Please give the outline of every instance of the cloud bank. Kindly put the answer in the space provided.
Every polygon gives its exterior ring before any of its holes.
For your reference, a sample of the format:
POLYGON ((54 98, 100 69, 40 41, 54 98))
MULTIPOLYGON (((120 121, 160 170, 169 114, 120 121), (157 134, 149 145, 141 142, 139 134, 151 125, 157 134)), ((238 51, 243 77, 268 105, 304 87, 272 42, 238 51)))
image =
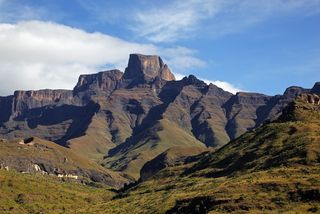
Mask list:
POLYGON ((124 69, 127 64, 129 53, 157 54, 163 57, 170 67, 179 71, 204 66, 204 62, 195 57, 195 52, 189 49, 181 47, 167 48, 163 48, 150 44, 143 44, 130 42, 101 33, 89 33, 82 30, 50 22, 32 21, 28 21, 15 24, 0 24, 0 94, 5 95, 12 94, 15 89, 23 90, 47 88, 56 88, 71 89, 75 84, 79 75, 87 73, 93 73, 106 69, 117 68, 124 69))
POLYGON ((31 21, 14 24, 0 24, 0 83, 1 81, 0 90, 1 94, 11 94, 14 89, 64 88, 72 88, 80 74, 96 72, 100 68, 105 68, 109 66, 124 67, 129 54, 133 52, 149 53, 153 53, 157 51, 155 46, 146 44, 130 43, 120 39, 99 33, 90 33, 62 25, 48 22, 31 21))

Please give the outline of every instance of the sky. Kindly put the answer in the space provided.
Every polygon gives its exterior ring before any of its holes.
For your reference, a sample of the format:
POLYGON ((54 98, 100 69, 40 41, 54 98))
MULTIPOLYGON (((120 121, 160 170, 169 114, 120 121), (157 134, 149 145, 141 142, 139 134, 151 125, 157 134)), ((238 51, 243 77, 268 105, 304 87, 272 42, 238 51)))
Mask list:
POLYGON ((52 88, 73 89, 80 74, 86 74, 116 68, 124 70, 130 53, 160 55, 169 66, 178 79, 191 74, 208 83, 212 83, 232 93, 240 91, 257 92, 271 95, 282 94, 286 88, 293 85, 311 88, 315 82, 320 81, 320 0, 164 0, 160 1, 150 0, 36 0, 0 0, 0 96, 13 94, 13 90, 20 90, 52 88))

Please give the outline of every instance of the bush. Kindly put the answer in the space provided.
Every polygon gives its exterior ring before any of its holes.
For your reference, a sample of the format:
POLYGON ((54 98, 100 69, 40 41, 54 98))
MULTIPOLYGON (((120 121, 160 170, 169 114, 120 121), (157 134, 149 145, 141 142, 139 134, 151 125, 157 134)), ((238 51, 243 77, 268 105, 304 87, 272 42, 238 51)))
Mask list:
POLYGON ((25 204, 26 202, 26 198, 24 194, 20 193, 20 195, 19 193, 15 199, 15 202, 19 204, 25 204))

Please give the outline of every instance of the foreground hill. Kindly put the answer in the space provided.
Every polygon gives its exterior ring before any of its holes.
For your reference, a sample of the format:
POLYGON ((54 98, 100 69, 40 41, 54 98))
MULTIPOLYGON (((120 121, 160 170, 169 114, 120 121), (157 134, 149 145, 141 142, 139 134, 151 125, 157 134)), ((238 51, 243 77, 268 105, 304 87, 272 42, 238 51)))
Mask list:
POLYGON ((86 184, 96 182, 115 187, 120 187, 128 181, 118 173, 104 168, 96 163, 76 154, 69 149, 56 144, 52 142, 31 137, 33 138, 24 139, 6 140, 4 139, 0 140, 0 169, 4 169, 8 171, 14 171, 31 174, 40 174, 72 181, 80 182, 86 184))
POLYGON ((114 194, 109 188, 98 188, 71 182, 63 182, 59 179, 51 176, 28 174, 23 174, 12 171, 0 170, 0 213, 12 213, 16 214, 33 213, 92 213, 89 208, 95 204, 107 202, 111 200, 114 194), (81 212, 82 208, 86 208, 86 212, 81 212))
POLYGON ((320 212, 320 108, 319 95, 308 95, 302 95, 285 109, 282 115, 277 121, 266 124, 241 136, 215 152, 204 154, 202 158, 197 162, 164 169, 151 178, 125 191, 117 196, 115 200, 95 206, 94 210, 106 210, 107 212, 124 213, 129 210, 135 213, 233 213, 272 213, 276 212, 287 213, 295 212, 299 213, 320 212))
POLYGON ((25 138, 29 136, 34 136, 51 141, 69 148, 79 155, 104 164, 105 167, 124 172, 137 179, 144 164, 169 149, 180 145, 187 148, 196 147, 200 149, 206 147, 219 148, 247 131, 258 127, 266 121, 276 119, 284 107, 299 94, 305 92, 314 92, 320 89, 320 83, 316 83, 312 89, 306 89, 299 87, 289 87, 283 95, 267 96, 262 94, 241 92, 234 95, 212 84, 207 84, 191 75, 180 80, 176 81, 168 66, 157 56, 149 56, 131 53, 126 71, 113 70, 87 75, 81 75, 78 82, 73 90, 58 90, 16 91, 12 96, 0 97, 0 135, 4 138, 25 138))

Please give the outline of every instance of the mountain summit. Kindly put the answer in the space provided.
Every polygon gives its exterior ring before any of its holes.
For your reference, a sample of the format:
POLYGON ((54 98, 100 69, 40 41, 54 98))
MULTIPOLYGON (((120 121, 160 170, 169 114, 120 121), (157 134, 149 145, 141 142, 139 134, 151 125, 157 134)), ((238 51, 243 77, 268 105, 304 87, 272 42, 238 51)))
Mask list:
POLYGON ((128 65, 125 71, 123 78, 126 79, 142 79, 147 81, 150 80, 157 78, 167 81, 171 81, 176 79, 175 78, 169 68, 163 61, 160 56, 153 55, 131 54, 130 53, 129 61, 128 65))

